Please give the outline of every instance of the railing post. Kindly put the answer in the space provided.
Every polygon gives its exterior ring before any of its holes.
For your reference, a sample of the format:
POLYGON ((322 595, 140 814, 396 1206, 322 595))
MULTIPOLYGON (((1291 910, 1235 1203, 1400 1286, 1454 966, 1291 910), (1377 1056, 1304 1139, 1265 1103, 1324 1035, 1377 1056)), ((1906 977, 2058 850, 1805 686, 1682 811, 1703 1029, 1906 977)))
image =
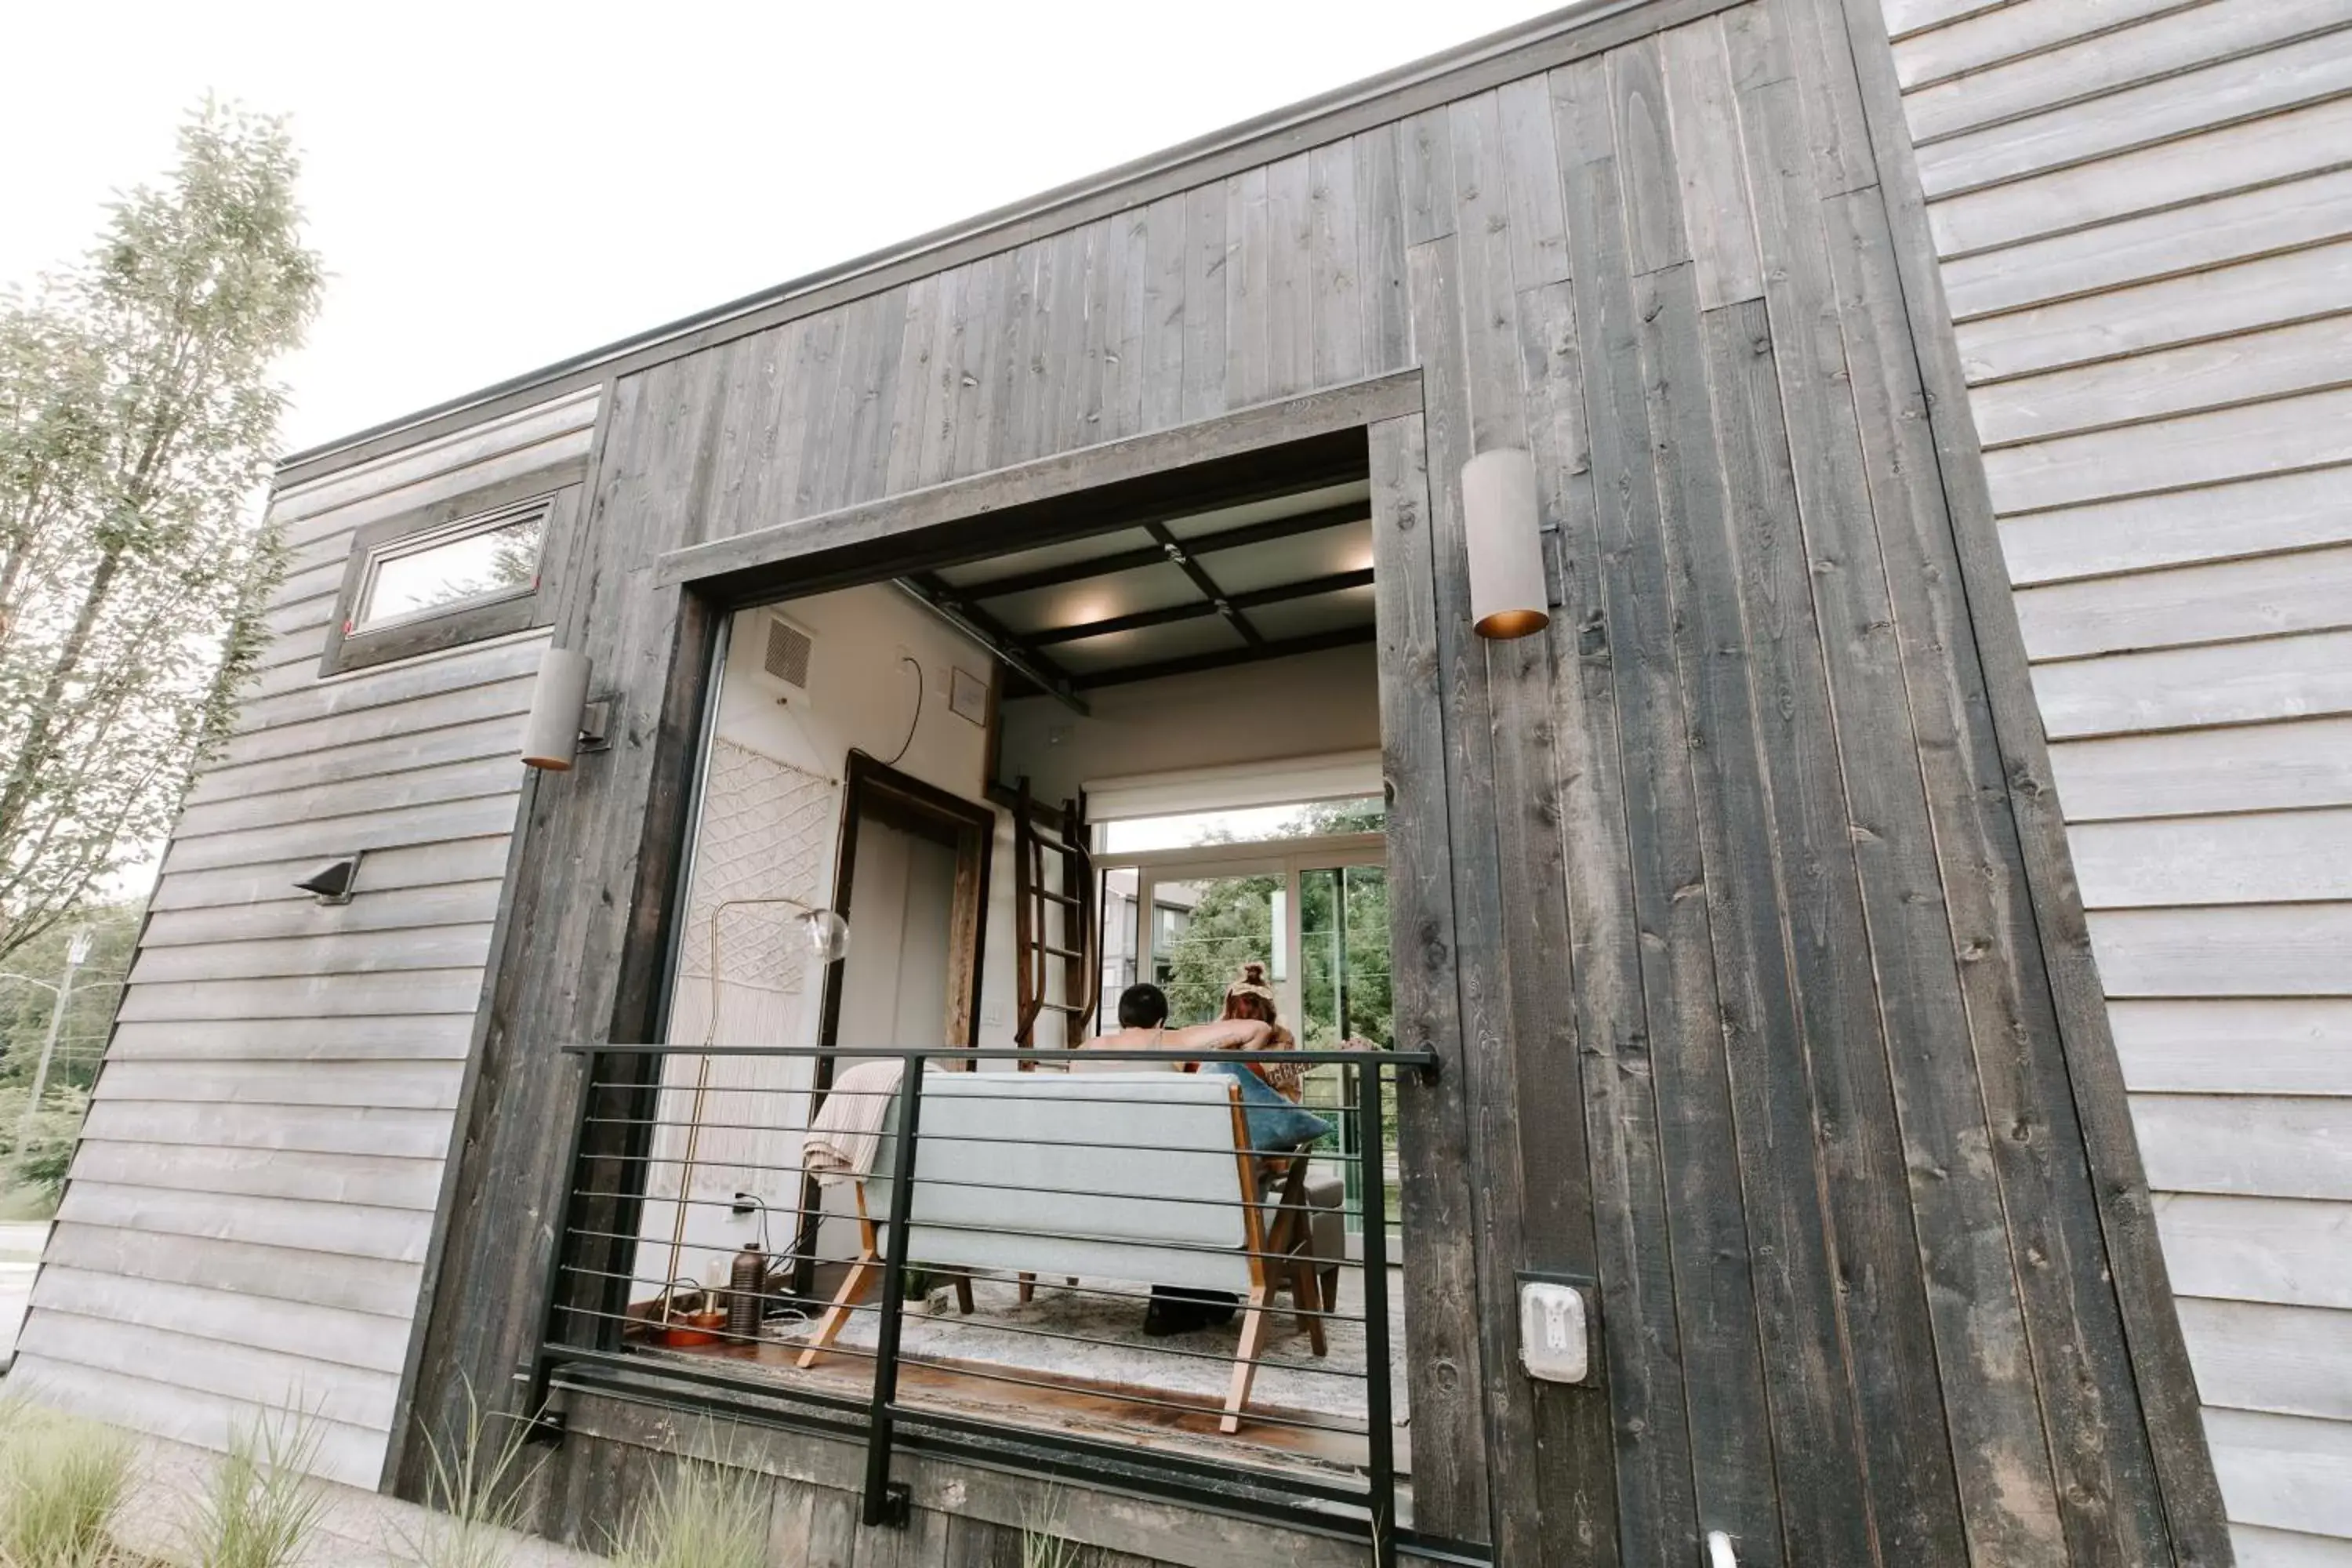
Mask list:
POLYGON ((1370 1480, 1369 1513, 1373 1553, 1378 1568, 1394 1568, 1396 1558, 1394 1507, 1395 1474, 1391 1403, 1386 1241, 1386 1166, 1382 1108, 1383 1077, 1379 1061, 1372 1061, 1362 1073, 1356 1110, 1360 1130, 1359 1164, 1360 1193, 1370 1480))
MULTIPOLYGON (((588 1118, 593 1104, 601 1052, 592 1049, 583 1055, 572 1115, 560 1170, 562 1185, 555 1201, 554 1225, 539 1300, 540 1331, 531 1348, 524 1378, 525 1402, 520 1416, 532 1436, 561 1438, 562 1424, 551 1420, 546 1410, 550 1391, 549 1342, 557 1339, 559 1317, 565 1321, 562 1338, 569 1343, 571 1310, 565 1300, 565 1265, 572 1256, 583 1169, 582 1158, 588 1118)), ((600 1344, 605 1337, 600 1314, 597 1331, 600 1344)), ((600 1295, 609 1293, 609 1287, 599 1287, 600 1295)))
POLYGON ((903 1309, 903 1284, 919 1131, 922 1081, 927 1063, 923 1055, 910 1051, 904 1056, 894 1137, 892 1182, 882 1279, 862 1515, 866 1525, 906 1525, 908 1506, 905 1493, 893 1489, 889 1479, 892 1441, 892 1408, 896 1398, 903 1309))

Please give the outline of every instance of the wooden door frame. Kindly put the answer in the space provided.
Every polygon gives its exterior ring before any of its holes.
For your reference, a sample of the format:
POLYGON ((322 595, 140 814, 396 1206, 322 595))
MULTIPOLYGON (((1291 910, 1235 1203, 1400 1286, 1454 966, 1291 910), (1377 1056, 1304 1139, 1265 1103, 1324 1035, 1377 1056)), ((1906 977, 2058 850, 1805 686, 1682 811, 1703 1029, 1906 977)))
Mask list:
MULTIPOLYGON (((957 855, 955 900, 950 927, 950 1011, 943 1037, 977 1046, 990 881, 998 818, 993 808, 953 795, 854 748, 845 765, 832 909, 855 922, 853 901, 857 839, 867 818, 950 845, 957 855)), ((803 1173, 794 1251, 793 1289, 805 1299, 815 1289, 813 1249, 822 1214, 822 1193, 814 1175, 803 1173)), ((826 965, 817 1044, 827 1048, 836 1046, 843 1001, 845 965, 826 965)), ((808 1111, 810 1125, 831 1089, 834 1058, 819 1057, 813 1065, 808 1111)))
MULTIPOLYGON (((997 821, 994 808, 953 795, 854 748, 845 765, 832 909, 855 922, 852 902, 857 837, 865 819, 871 818, 951 847, 957 857, 949 1015, 942 1018, 944 1040, 977 1045, 992 847, 997 821)), ((835 1046, 842 1000, 843 965, 827 965, 821 1007, 818 1044, 835 1046)), ((819 1062, 822 1077, 830 1064, 819 1062)))

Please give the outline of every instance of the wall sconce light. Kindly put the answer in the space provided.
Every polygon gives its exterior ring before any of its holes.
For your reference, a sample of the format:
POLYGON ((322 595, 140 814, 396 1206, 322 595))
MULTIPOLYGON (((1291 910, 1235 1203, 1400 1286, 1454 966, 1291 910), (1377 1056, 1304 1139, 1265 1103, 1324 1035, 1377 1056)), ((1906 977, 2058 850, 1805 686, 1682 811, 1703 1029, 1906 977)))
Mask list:
POLYGON ((550 771, 568 771, 579 751, 601 749, 606 742, 610 702, 587 700, 592 662, 584 653, 550 647, 543 653, 524 731, 520 756, 526 765, 550 771))
POLYGON ((1474 630, 1487 639, 1515 639, 1543 630, 1549 623, 1535 469, 1530 455, 1522 449, 1502 448, 1480 454, 1465 465, 1461 476, 1474 630))
POLYGON ((362 851, 331 863, 294 885, 297 889, 312 894, 318 903, 323 906, 344 906, 352 901, 355 889, 356 875, 363 856, 362 851))

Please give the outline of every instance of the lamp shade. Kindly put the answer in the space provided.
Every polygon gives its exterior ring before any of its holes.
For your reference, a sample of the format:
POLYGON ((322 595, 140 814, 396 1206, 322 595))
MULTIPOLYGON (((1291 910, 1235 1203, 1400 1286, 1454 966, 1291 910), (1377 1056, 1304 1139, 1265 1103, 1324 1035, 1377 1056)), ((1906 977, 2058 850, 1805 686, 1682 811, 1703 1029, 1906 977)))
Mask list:
POLYGON ((582 717, 585 706, 592 664, 585 653, 550 647, 543 654, 522 739, 521 760, 526 765, 553 771, 569 771, 577 753, 582 717))
POLYGON ((819 964, 839 962, 847 951, 850 931, 847 921, 832 909, 814 909, 797 917, 800 939, 807 953, 819 964))
POLYGON ((1544 629, 1549 621, 1535 471, 1531 457, 1525 449, 1501 448, 1479 454, 1464 466, 1461 478, 1474 629, 1479 636, 1501 640, 1524 637, 1544 629))

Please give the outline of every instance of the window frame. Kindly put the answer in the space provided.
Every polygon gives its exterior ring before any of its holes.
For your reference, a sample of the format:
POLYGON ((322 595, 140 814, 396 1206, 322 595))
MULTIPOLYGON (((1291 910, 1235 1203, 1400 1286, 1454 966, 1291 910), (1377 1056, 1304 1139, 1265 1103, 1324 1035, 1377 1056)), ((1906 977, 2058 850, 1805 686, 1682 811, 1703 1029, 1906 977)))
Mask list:
POLYGON ((321 679, 547 626, 551 620, 557 564, 562 557, 558 542, 569 535, 579 510, 586 466, 576 460, 472 489, 361 526, 354 531, 319 670, 321 679), (353 618, 380 563, 400 553, 401 543, 436 532, 458 539, 465 525, 478 521, 490 527, 497 516, 544 497, 549 500, 541 535, 539 569, 533 584, 514 591, 470 598, 369 628, 353 628, 353 618))

